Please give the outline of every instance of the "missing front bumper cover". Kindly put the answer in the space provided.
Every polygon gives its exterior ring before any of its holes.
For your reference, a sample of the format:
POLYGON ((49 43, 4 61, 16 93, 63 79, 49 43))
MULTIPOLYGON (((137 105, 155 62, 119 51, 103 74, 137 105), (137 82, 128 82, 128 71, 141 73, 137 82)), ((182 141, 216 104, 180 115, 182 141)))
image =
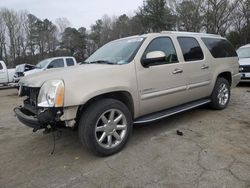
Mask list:
POLYGON ((33 130, 35 133, 37 130, 47 128, 48 125, 55 126, 57 122, 55 122, 59 119, 57 116, 63 113, 59 113, 57 112, 61 110, 51 109, 45 109, 47 110, 41 109, 37 110, 37 114, 34 114, 33 111, 31 111, 28 109, 24 107, 18 107, 14 109, 14 111, 18 119, 25 125, 34 129, 33 130))
POLYGON ((44 125, 40 122, 39 121, 37 117, 36 116, 32 116, 32 114, 28 111, 22 107, 16 107, 18 108, 14 108, 14 111, 17 117, 20 121, 21 122, 27 126, 33 128, 34 130, 38 130, 44 128, 44 125))

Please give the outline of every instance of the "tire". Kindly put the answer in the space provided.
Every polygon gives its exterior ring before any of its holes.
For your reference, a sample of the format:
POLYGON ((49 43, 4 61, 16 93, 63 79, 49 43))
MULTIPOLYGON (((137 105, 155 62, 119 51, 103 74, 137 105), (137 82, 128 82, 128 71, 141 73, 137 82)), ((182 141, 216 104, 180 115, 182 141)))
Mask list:
POLYGON ((132 131, 133 124, 132 117, 131 113, 125 104, 117 100, 111 99, 103 99, 98 101, 91 104, 87 108, 82 115, 79 124, 78 132, 81 143, 85 145, 90 150, 95 154, 99 156, 108 156, 118 152, 125 146, 131 135, 132 131))
POLYGON ((230 86, 228 80, 224 79, 226 78, 218 77, 215 84, 211 97, 211 101, 210 106, 212 109, 221 110, 226 108, 227 107, 230 100, 230 94, 231 94, 230 90, 230 86))

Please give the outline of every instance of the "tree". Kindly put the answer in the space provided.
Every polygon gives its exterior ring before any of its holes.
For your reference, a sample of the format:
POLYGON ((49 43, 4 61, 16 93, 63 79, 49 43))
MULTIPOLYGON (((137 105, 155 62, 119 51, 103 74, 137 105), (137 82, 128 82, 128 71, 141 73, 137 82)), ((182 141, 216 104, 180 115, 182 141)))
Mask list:
POLYGON ((66 18, 64 17, 60 17, 62 18, 57 18, 56 20, 56 24, 58 27, 59 33, 63 33, 66 28, 71 26, 71 25, 70 21, 66 18))
POLYGON ((113 27, 113 31, 112 34, 114 39, 121 38, 129 36, 131 32, 130 29, 130 18, 125 14, 124 14, 120 16, 114 21, 113 27))
POLYGON ((28 19, 27 17, 28 13, 25 11, 21 11, 17 13, 17 19, 18 19, 16 27, 17 27, 17 30, 15 34, 15 48, 17 58, 19 58, 26 55, 26 50, 28 45, 28 41, 27 36, 28 38, 27 29, 28 19))
POLYGON ((6 59, 5 60, 7 63, 7 58, 6 43, 6 26, 4 20, 2 16, 2 12, 0 12, 0 60, 6 59))
POLYGON ((201 30, 202 26, 203 22, 202 24, 204 18, 202 14, 201 15, 201 10, 202 0, 190 0, 188 1, 184 1, 177 5, 176 12, 177 10, 178 22, 178 28, 181 30, 194 32, 198 32, 201 30), (191 10, 193 11, 190 11, 191 10))
POLYGON ((44 21, 38 20, 36 22, 36 29, 35 31, 36 35, 35 39, 38 46, 39 51, 42 56, 46 53, 54 52, 56 48, 57 40, 56 35, 57 37, 57 29, 55 25, 50 21, 48 19, 42 20, 44 21))
POLYGON ((35 16, 31 14, 28 14, 27 17, 28 17, 27 24, 25 28, 27 34, 27 38, 28 48, 31 55, 33 57, 35 56, 36 46, 37 30, 37 23, 39 19, 35 16))
POLYGON ((175 18, 168 6, 166 4, 166 0, 145 0, 142 7, 139 7, 139 10, 136 15, 137 15, 141 22, 143 26, 145 31, 150 32, 158 32, 164 30, 173 30, 175 27, 175 18))
POLYGON ((228 30, 232 22, 231 22, 233 14, 232 16, 232 14, 235 8, 237 7, 238 3, 239 0, 206 0, 204 4, 203 3, 203 8, 205 15, 206 20, 205 23, 206 31, 209 33, 215 33, 223 35, 225 35, 227 30, 228 30))
POLYGON ((15 61, 16 57, 16 45, 15 40, 16 34, 18 30, 17 26, 18 24, 18 20, 17 13, 12 10, 4 9, 2 9, 2 16, 3 20, 5 23, 9 39, 10 43, 9 50, 10 48, 10 54, 11 62, 10 66, 13 66, 13 62, 15 61))
POLYGON ((61 48, 65 48, 70 54, 70 55, 75 56, 78 60, 82 60, 81 61, 85 59, 86 41, 86 29, 84 28, 83 27, 78 29, 78 30, 74 28, 69 27, 65 29, 66 30, 62 33, 62 37, 61 48))
POLYGON ((90 33, 91 32, 89 36, 90 38, 90 40, 92 40, 95 46, 94 47, 95 49, 101 46, 101 38, 102 32, 103 22, 100 18, 99 20, 97 20, 95 24, 91 25, 91 29, 90 33))

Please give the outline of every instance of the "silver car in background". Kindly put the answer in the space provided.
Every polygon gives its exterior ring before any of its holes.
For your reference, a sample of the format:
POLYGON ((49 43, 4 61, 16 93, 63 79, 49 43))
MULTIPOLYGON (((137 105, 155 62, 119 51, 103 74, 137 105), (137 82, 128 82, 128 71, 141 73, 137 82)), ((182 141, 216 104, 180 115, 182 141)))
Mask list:
POLYGON ((250 44, 246 44, 248 45, 245 45, 241 47, 237 50, 238 58, 239 56, 240 72, 242 77, 241 78, 241 82, 250 82, 250 44))

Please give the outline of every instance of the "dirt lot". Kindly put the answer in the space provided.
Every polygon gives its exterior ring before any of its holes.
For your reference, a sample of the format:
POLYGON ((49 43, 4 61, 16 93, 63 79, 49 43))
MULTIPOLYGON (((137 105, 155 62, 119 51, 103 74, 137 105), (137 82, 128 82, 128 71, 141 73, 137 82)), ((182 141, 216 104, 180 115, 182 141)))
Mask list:
POLYGON ((17 96, 17 91, 13 89, 0 90, 0 187, 92 187, 148 187, 193 188, 197 187, 240 188, 250 188, 250 85, 243 85, 233 89, 231 102, 228 108, 222 111, 213 111, 204 107, 180 114, 153 124, 135 127, 132 138, 125 149, 116 155, 105 158, 97 158, 90 153, 79 143, 77 131, 64 130, 61 135, 56 141, 56 149, 54 154, 50 155, 53 144, 53 138, 51 134, 45 135, 41 132, 34 133, 28 128, 18 122, 13 113, 12 109, 22 102, 17 96), (177 128, 185 134, 179 137, 176 133, 177 128))

